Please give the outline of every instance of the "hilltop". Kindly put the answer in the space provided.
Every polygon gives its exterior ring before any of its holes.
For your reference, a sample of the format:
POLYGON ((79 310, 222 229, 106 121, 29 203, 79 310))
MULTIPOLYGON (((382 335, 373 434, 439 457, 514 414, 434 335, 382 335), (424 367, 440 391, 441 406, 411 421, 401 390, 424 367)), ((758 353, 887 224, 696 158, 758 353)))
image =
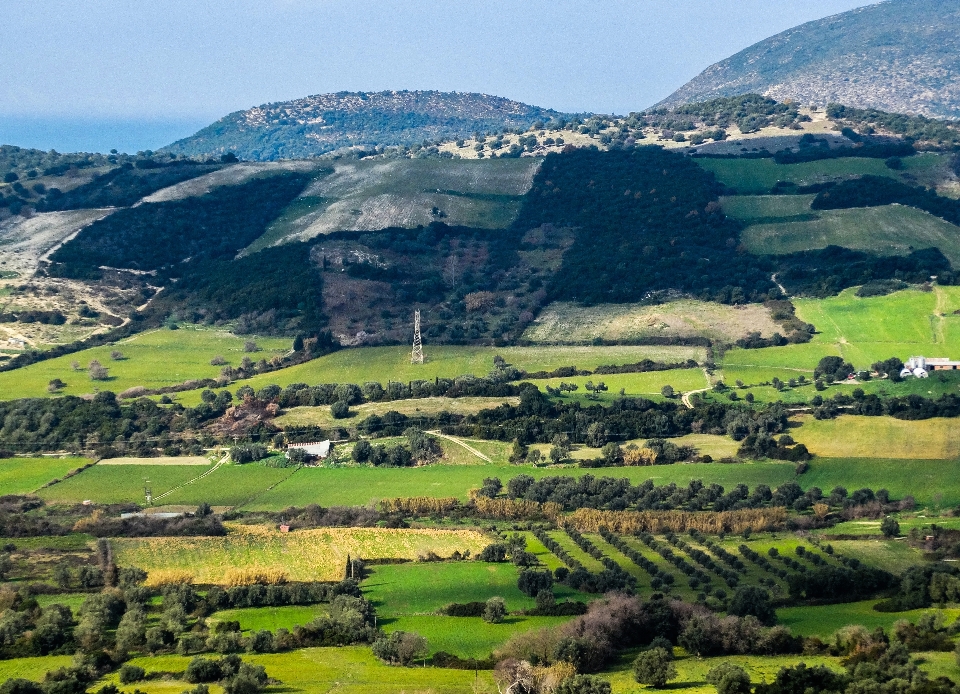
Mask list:
POLYGON ((290 101, 267 104, 230 114, 195 134, 163 149, 167 152, 191 156, 232 153, 244 160, 267 160, 312 157, 345 147, 407 146, 429 140, 456 140, 477 133, 528 128, 533 125, 572 117, 566 114, 494 96, 472 93, 404 90, 372 93, 346 92, 310 96, 290 101))
POLYGON ((893 0, 803 24, 760 42, 712 66, 665 99, 660 105, 670 106, 747 93, 760 93, 779 100, 793 99, 804 104, 824 106, 828 103, 944 118, 960 118, 960 6, 935 0, 893 0))

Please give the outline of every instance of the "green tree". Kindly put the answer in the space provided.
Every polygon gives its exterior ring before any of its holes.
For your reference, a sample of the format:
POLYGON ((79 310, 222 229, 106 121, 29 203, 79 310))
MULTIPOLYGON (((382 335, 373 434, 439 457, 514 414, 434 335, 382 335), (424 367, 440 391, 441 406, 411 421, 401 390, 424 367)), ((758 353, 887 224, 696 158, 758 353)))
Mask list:
POLYGON ((334 419, 344 419, 350 416, 350 411, 349 404, 343 400, 339 400, 332 405, 330 409, 331 414, 334 419))
POLYGON ((484 621, 493 624, 498 624, 502 623, 507 613, 505 602, 501 597, 492 597, 486 601, 486 605, 482 617, 484 621))
POLYGON ((722 663, 709 671, 706 678, 707 682, 715 686, 718 694, 750 694, 751 688, 751 680, 749 674, 742 668, 731 663, 722 663))
POLYGON ((883 535, 889 538, 895 537, 900 535, 900 527, 898 522, 892 516, 886 516, 882 522, 880 528, 883 535))
POLYGON ((762 623, 769 626, 776 623, 776 613, 771 603, 769 593, 760 587, 748 585, 749 586, 739 586, 731 599, 728 609, 729 614, 742 617, 750 615, 754 616, 762 623))
POLYGON ((661 689, 667 681, 676 677, 677 671, 670 656, 664 648, 657 647, 639 654, 633 664, 633 672, 635 680, 641 684, 645 684, 661 689))
POLYGON ((674 398, 675 394, 674 388, 670 385, 664 385, 661 389, 661 395, 666 398, 674 398))

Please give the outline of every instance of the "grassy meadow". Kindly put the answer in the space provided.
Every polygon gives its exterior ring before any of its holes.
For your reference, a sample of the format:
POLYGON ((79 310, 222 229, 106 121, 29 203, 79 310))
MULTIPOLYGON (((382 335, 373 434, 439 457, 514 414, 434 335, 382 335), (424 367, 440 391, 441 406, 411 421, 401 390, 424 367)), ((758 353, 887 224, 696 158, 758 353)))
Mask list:
POLYGON ((926 460, 941 459, 946 460, 960 458, 960 433, 951 420, 939 418, 916 421, 901 420, 890 417, 843 416, 832 420, 817 420, 808 414, 797 418, 801 426, 790 432, 795 440, 805 444, 814 455, 820 457, 841 458, 858 457, 926 460))
MULTIPOLYGON (((738 380, 743 381, 760 403, 781 400, 788 403, 808 401, 814 394, 812 385, 778 392, 771 387, 757 385, 777 377, 784 381, 801 376, 812 382, 814 368, 823 355, 841 356, 859 370, 869 369, 872 363, 894 356, 904 359, 912 355, 959 358, 956 350, 960 350, 960 316, 952 313, 960 308, 960 287, 935 287, 929 293, 909 288, 886 296, 863 298, 855 296, 855 289, 845 290, 837 296, 825 299, 794 299, 798 317, 816 326, 817 332, 810 343, 754 350, 734 349, 724 353, 718 377, 731 386, 738 380)), ((858 384, 830 387, 849 389, 860 387, 867 393, 934 396, 957 392, 960 386, 957 374, 944 372, 922 380, 909 378, 899 383, 883 380, 873 380, 858 384)), ((832 394, 830 388, 823 395, 832 394)), ((748 391, 740 390, 741 397, 748 391)))
POLYGON ((89 463, 89 459, 76 457, 37 457, 35 458, 12 458, 0 459, 0 496, 12 494, 24 494, 34 492, 47 483, 89 463))
POLYGON ((456 551, 479 552, 490 540, 474 530, 413 530, 366 528, 345 528, 302 530, 285 533, 263 526, 234 526, 226 537, 190 537, 118 538, 113 543, 118 564, 139 567, 148 572, 148 582, 156 582, 169 572, 187 572, 196 583, 230 584, 230 569, 238 568, 280 572, 295 581, 336 581, 342 579, 348 556, 367 559, 414 559, 431 551, 445 557, 456 551))
POLYGON ((97 347, 30 365, 13 371, 0 373, 0 400, 33 397, 50 397, 47 384, 57 377, 67 385, 58 392, 62 394, 79 395, 108 390, 118 393, 135 386, 156 388, 178 384, 188 380, 218 377, 221 367, 210 364, 211 359, 220 354, 229 365, 238 366, 245 355, 256 361, 287 353, 292 341, 285 338, 253 337, 239 337, 222 330, 190 326, 184 326, 175 331, 164 328, 139 334, 112 345, 97 347), (109 369, 109 379, 105 381, 92 381, 87 372, 87 366, 94 359, 109 369), (243 350, 245 341, 253 339, 262 351, 247 354, 243 350), (124 357, 118 361, 111 358, 112 351, 121 351, 124 357), (78 361, 80 368, 75 371, 71 365, 78 361))

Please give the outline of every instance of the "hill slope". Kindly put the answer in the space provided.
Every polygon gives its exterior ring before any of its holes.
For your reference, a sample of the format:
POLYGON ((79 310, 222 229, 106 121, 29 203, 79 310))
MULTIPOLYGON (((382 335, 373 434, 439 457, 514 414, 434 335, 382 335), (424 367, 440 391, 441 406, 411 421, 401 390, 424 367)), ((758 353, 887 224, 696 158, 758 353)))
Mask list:
POLYGON ((390 146, 419 144, 426 140, 467 138, 475 132, 531 127, 537 121, 546 122, 563 118, 566 114, 484 94, 429 91, 389 91, 376 93, 348 92, 311 96, 291 101, 268 104, 230 114, 195 134, 166 147, 163 151, 194 156, 232 152, 242 159, 267 160, 310 157, 348 146, 390 146))
POLYGON ((939 0, 892 0, 801 25, 772 37, 710 67, 661 103, 670 106, 718 97, 758 92, 780 100, 789 99, 821 106, 831 103, 948 118, 960 118, 960 5, 939 0))

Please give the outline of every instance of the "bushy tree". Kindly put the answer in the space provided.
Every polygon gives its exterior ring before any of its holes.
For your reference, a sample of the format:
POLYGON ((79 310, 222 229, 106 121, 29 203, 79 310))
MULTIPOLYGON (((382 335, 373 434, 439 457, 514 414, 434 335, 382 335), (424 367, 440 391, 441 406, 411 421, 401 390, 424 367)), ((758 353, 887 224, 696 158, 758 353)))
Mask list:
POLYGON ((645 684, 661 689, 667 681, 677 676, 677 671, 667 651, 662 648, 653 648, 639 654, 633 664, 634 679, 641 684, 645 684))
POLYGON ((718 694, 751 694, 751 680, 749 674, 742 668, 731 663, 722 663, 709 671, 706 678, 707 682, 715 686, 718 694))
POLYGON ((502 623, 507 613, 505 602, 501 597, 492 597, 486 601, 486 605, 482 617, 484 621, 493 624, 498 624, 502 623))
POLYGON ((562 680, 553 690, 553 694, 610 694, 611 690, 611 686, 609 682, 598 677, 590 675, 575 675, 562 680))
POLYGON ((888 538, 895 537, 900 535, 900 527, 898 522, 892 516, 887 516, 881 523, 880 529, 883 535, 888 538))
POLYGON ((769 593, 760 587, 748 585, 749 586, 739 586, 732 597, 728 607, 729 614, 741 617, 751 615, 757 618, 762 624, 771 625, 776 623, 776 613, 771 603, 769 593))

